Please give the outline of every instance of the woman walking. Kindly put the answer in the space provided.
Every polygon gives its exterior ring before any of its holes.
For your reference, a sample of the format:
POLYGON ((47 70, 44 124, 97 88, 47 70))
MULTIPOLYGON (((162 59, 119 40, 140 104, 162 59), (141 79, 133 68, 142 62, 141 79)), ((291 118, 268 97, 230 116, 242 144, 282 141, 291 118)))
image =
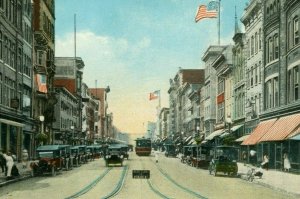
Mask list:
POLYGON ((291 166, 287 153, 284 153, 284 171, 290 172, 289 171, 291 167, 291 166))

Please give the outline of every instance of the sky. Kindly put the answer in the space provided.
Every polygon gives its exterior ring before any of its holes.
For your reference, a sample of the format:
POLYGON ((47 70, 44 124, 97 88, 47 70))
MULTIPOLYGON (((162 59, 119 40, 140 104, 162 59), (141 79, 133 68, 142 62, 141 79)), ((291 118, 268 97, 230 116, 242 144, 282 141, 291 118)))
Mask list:
MULTIPOLYGON (((169 80, 174 78, 180 67, 184 69, 203 69, 204 64, 201 59, 202 55, 210 45, 216 45, 218 41, 217 19, 204 19, 195 24, 195 17, 198 6, 210 2, 206 0, 84 0, 56 0, 55 15, 55 57, 74 57, 74 15, 76 15, 76 56, 81 57, 85 64, 83 71, 83 81, 91 88, 104 88, 109 85, 111 90, 108 94, 108 112, 113 113, 113 123, 120 131, 135 134, 140 134, 146 132, 148 121, 156 121, 158 100, 149 100, 149 93, 160 89, 162 107, 169 107, 168 99, 169 80)), ((221 45, 233 44, 232 38, 234 34, 235 18, 235 5, 240 29, 243 31, 243 27, 239 20, 243 13, 247 0, 221 0, 221 45)))

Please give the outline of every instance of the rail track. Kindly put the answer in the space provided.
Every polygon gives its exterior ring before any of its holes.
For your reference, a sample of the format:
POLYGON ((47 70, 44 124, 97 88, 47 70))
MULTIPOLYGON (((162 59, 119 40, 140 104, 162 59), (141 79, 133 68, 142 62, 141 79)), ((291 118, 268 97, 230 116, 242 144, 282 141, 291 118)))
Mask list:
MULTIPOLYGON (((104 177, 109 175, 108 174, 115 168, 111 167, 109 167, 105 169, 104 172, 88 184, 83 188, 77 192, 68 197, 64 198, 66 199, 70 199, 77 198, 86 194, 90 191, 98 184, 103 181, 104 177)), ((108 199, 113 197, 116 196, 121 189, 124 183, 126 174, 128 170, 128 166, 127 165, 123 166, 123 167, 121 175, 114 189, 109 193, 103 197, 101 198, 104 199, 108 199)))

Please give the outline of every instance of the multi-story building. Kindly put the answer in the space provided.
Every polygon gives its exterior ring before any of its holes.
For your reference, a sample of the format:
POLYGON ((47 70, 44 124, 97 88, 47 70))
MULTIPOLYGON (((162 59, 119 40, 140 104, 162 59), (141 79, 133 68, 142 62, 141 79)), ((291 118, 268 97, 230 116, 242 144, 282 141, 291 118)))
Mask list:
POLYGON ((245 38, 245 34, 240 32, 237 26, 236 24, 236 29, 235 34, 233 38, 234 43, 233 50, 233 67, 232 71, 233 79, 233 104, 231 118, 234 126, 230 128, 237 131, 235 135, 239 138, 239 142, 244 141, 242 140, 246 137, 241 137, 245 135, 244 134, 245 114, 245 109, 246 87, 246 80, 245 76, 246 66, 246 57, 245 38))
POLYGON ((100 118, 97 126, 100 134, 100 138, 103 140, 104 140, 109 136, 108 133, 107 129, 108 127, 107 119, 108 119, 107 115, 108 103, 107 99, 107 95, 110 91, 109 87, 105 88, 90 88, 88 89, 91 94, 100 102, 98 113, 98 115, 100 118))
POLYGON ((31 158, 34 150, 34 143, 32 142, 36 128, 35 124, 32 117, 32 111, 31 107, 32 103, 32 83, 33 79, 32 70, 32 12, 31 1, 27 0, 5 0, 0 2, 0 89, 0 148, 6 151, 10 151, 16 155, 18 160, 21 159, 22 149, 28 149, 30 158, 31 158))
POLYGON ((182 91, 186 83, 191 84, 204 84, 204 70, 202 69, 182 69, 180 68, 178 72, 173 79, 170 80, 170 87, 168 91, 169 95, 170 108, 169 109, 169 118, 170 124, 169 128, 171 131, 169 134, 174 137, 182 136, 182 133, 187 134, 184 130, 184 120, 183 122, 185 112, 183 110, 185 103, 188 99, 183 93, 182 91))
POLYGON ((212 66, 212 64, 215 60, 220 54, 226 46, 210 46, 206 51, 203 56, 201 60, 205 62, 205 82, 203 96, 204 94, 204 126, 205 136, 208 136, 215 131, 216 115, 217 85, 217 80, 216 71, 212 66))
MULTIPOLYGON (((263 85, 263 46, 263 10, 262 1, 258 0, 251 0, 249 5, 245 9, 244 13, 241 19, 245 27, 246 57, 246 69, 245 67, 246 75, 246 90, 245 113, 245 133, 250 134, 257 125, 259 121, 259 116, 261 112, 263 103, 262 87, 263 85)), ((240 114, 240 111, 237 111, 237 114, 240 114)))
POLYGON ((168 125, 167 121, 168 121, 169 108, 164 107, 162 108, 161 109, 159 115, 159 127, 160 131, 159 133, 159 137, 168 137, 168 131, 167 133, 168 125))
POLYGON ((54 106, 57 101, 55 95, 53 83, 55 71, 54 59, 55 45, 55 33, 54 29, 55 25, 55 4, 54 0, 33 0, 33 32, 34 36, 33 57, 33 62, 34 68, 33 72, 35 80, 33 86, 34 84, 33 105, 33 117, 36 121, 37 126, 37 130, 41 135, 45 133, 47 136, 47 140, 46 142, 50 143, 52 142, 51 138, 53 137, 52 132, 52 125, 54 121, 54 106))
POLYGON ((75 137, 82 137, 82 98, 81 94, 82 84, 82 76, 83 72, 82 71, 84 67, 85 66, 83 61, 80 57, 76 57, 76 59, 73 57, 55 57, 56 72, 55 75, 54 83, 55 87, 65 87, 70 93, 76 97, 78 103, 77 104, 77 108, 73 111, 77 112, 74 114, 77 115, 75 123, 73 124, 75 137))
MULTIPOLYGON (((215 129, 214 133, 207 137, 208 140, 214 139, 217 136, 219 136, 227 130, 227 134, 230 134, 231 129, 230 129, 232 113, 232 98, 233 94, 232 75, 232 45, 222 47, 224 48, 211 64, 211 67, 215 69, 217 78, 216 100, 216 118, 215 129)), ((218 139, 215 140, 218 141, 218 139)))
POLYGON ((55 90, 57 102, 55 105, 55 120, 53 123, 53 143, 58 144, 74 144, 77 137, 77 134, 75 134, 75 128, 79 117, 77 109, 78 100, 74 94, 73 94, 68 90, 64 87, 56 87, 55 90))
POLYGON ((242 144, 247 145, 256 149, 258 153, 258 161, 261 161, 261 157, 265 154, 269 155, 269 167, 277 169, 282 169, 283 163, 283 157, 285 153, 291 162, 292 169, 299 172, 300 158, 300 144, 299 140, 300 114, 299 78, 300 42, 300 35, 299 28, 300 22, 299 18, 300 8, 300 2, 296 0, 284 0, 280 1, 274 0, 264 0, 262 5, 264 10, 263 19, 263 39, 264 59, 263 63, 264 69, 263 74, 263 84, 264 104, 262 113, 260 115, 260 122, 250 135, 242 144))
POLYGON ((84 83, 82 83, 82 95, 81 93, 82 98, 82 102, 83 106, 82 111, 82 133, 83 133, 82 137, 84 137, 84 143, 89 144, 87 143, 92 143, 99 138, 100 138, 98 126, 98 122, 100 118, 99 116, 98 118, 98 113, 100 102, 99 100, 95 99, 95 97, 91 95, 91 94, 88 89, 88 86, 84 83))

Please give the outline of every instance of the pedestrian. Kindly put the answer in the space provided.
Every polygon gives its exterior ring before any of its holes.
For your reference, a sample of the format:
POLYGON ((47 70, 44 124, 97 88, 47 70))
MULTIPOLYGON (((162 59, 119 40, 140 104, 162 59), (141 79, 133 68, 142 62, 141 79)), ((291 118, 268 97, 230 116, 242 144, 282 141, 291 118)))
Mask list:
POLYGON ((9 180, 11 178, 11 174, 12 168, 14 164, 14 162, 11 152, 7 152, 7 154, 4 154, 4 156, 6 160, 7 171, 7 175, 6 175, 9 180))
POLYGON ((0 166, 2 170, 2 173, 6 173, 7 168, 6 165, 6 160, 3 153, 2 149, 0 149, 0 166))
POLYGON ((158 162, 159 153, 157 149, 155 152, 155 160, 157 164, 158 162))
POLYGON ((249 153, 250 153, 250 162, 253 166, 256 162, 256 151, 252 149, 251 149, 249 153))
POLYGON ((247 159, 247 155, 245 151, 243 151, 242 154, 242 159, 244 163, 244 167, 246 165, 247 159))
POLYGON ((268 170, 269 160, 269 158, 267 154, 266 153, 263 157, 263 161, 261 165, 262 167, 263 168, 267 170, 268 170))
POLYGON ((22 165, 23 169, 26 169, 27 168, 28 156, 28 151, 25 149, 23 149, 22 154, 22 165))
POLYGON ((288 154, 286 153, 284 153, 284 171, 290 172, 289 171, 291 167, 290 160, 289 162, 288 154))

